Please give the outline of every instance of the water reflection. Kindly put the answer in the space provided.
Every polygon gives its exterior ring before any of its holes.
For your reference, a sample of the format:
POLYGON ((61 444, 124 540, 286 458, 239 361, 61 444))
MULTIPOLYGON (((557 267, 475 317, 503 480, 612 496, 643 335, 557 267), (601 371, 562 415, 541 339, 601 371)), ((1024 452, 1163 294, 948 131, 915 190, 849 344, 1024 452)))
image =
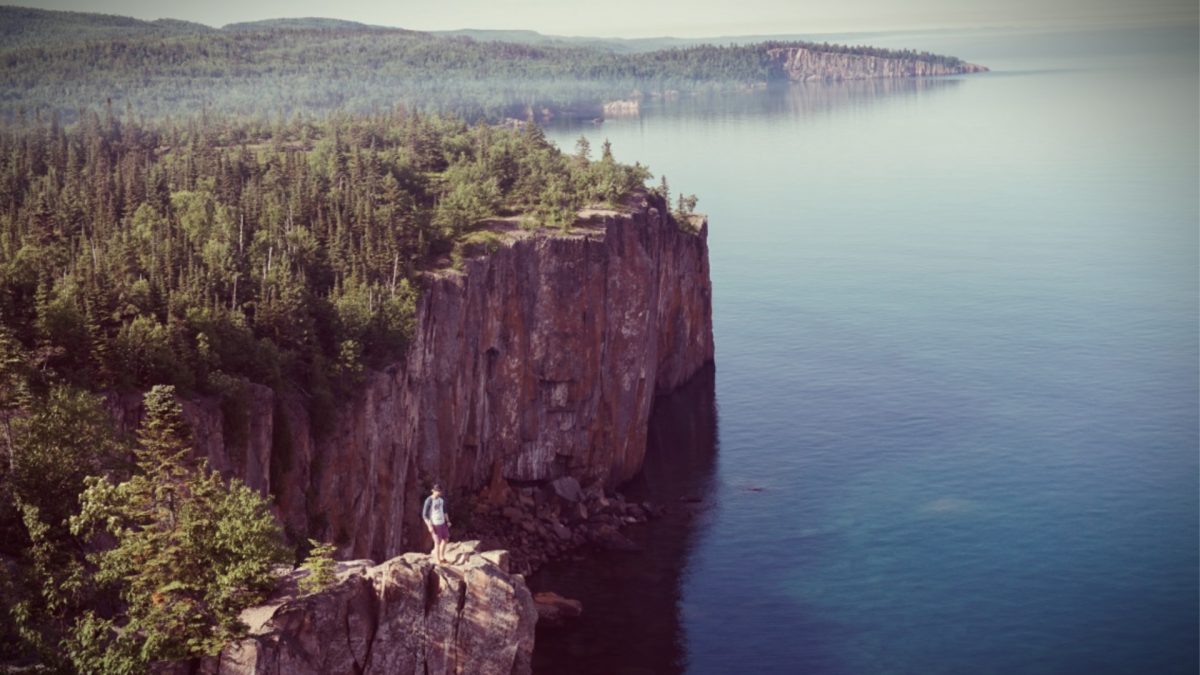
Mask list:
POLYGON ((658 399, 651 417, 646 461, 642 473, 621 490, 627 499, 646 500, 668 507, 667 515, 627 532, 644 550, 640 552, 592 554, 585 560, 548 565, 529 580, 534 591, 551 590, 583 601, 584 615, 564 628, 538 627, 534 661, 534 672, 617 675, 682 673, 685 654, 679 611, 682 581, 693 545, 705 525, 716 454, 717 425, 714 368, 708 366, 677 392, 658 399))
POLYGON ((727 118, 731 116, 755 116, 806 117, 825 114, 837 110, 878 104, 889 98, 900 98, 949 91, 963 84, 963 78, 913 78, 909 79, 875 79, 834 82, 810 82, 775 86, 735 96, 726 94, 682 98, 675 101, 667 101, 649 108, 659 114, 692 118, 727 118))
POLYGON ((812 82, 775 85, 734 94, 723 92, 643 101, 640 117, 615 117, 598 124, 591 120, 565 117, 556 119, 547 125, 549 132, 602 130, 607 126, 640 126, 647 117, 686 120, 714 120, 729 121, 733 119, 767 117, 798 118, 819 116, 840 110, 857 108, 909 97, 946 93, 962 86, 968 77, 942 78, 871 79, 834 82, 812 82))

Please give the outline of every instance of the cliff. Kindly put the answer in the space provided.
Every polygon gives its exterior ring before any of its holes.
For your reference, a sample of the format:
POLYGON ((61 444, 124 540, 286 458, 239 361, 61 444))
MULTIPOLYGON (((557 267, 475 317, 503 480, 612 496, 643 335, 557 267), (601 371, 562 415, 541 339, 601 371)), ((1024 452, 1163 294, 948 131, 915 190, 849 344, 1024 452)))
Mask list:
POLYGON ((505 552, 478 553, 478 542, 464 542, 447 549, 452 565, 434 566, 426 555, 410 553, 372 567, 369 560, 342 564, 337 583, 329 589, 304 597, 295 593, 295 572, 283 592, 267 605, 246 610, 242 616, 251 633, 190 670, 220 675, 299 675, 329 673, 450 675, 455 674, 506 675, 530 672, 537 610, 521 575, 509 574, 504 566, 505 552))
POLYGON ((818 51, 803 47, 770 48, 766 53, 774 66, 780 69, 785 78, 793 82, 806 81, 833 81, 878 78, 895 78, 933 76, 988 72, 986 67, 950 59, 928 60, 916 58, 902 58, 818 51))
MULTIPOLYGON (((277 512, 291 533, 337 543, 340 557, 390 558, 424 540, 418 512, 424 482, 437 478, 453 493, 479 488, 495 476, 517 481, 546 481, 562 476, 614 486, 638 473, 644 458, 648 420, 654 395, 674 390, 713 358, 707 225, 701 220, 695 233, 681 229, 667 214, 661 197, 641 194, 620 211, 587 211, 568 235, 510 228, 494 252, 464 261, 461 271, 445 270, 430 275, 418 305, 415 336, 404 360, 367 376, 355 396, 343 402, 333 419, 312 420, 301 395, 248 384, 233 416, 214 399, 186 400, 184 410, 195 431, 197 450, 216 468, 274 496, 277 512)), ((139 395, 113 400, 114 413, 122 427, 132 430, 141 415, 139 395)))

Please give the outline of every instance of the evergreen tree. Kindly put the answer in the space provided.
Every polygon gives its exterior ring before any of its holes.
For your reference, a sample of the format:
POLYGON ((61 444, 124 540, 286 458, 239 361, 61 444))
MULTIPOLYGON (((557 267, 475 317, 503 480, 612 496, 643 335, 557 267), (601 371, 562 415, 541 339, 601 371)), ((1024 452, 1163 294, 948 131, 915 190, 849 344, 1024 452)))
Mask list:
POLYGON ((272 566, 286 558, 281 531, 263 498, 236 479, 227 482, 203 464, 190 460, 190 433, 172 387, 156 386, 145 397, 145 419, 138 432, 137 474, 117 485, 102 477, 89 478, 81 498, 82 512, 72 520, 72 531, 82 535, 105 532, 115 540, 115 546, 93 555, 97 582, 117 588, 124 606, 111 617, 90 610, 76 621, 67 651, 80 672, 142 672, 154 661, 182 659, 216 652, 245 628, 237 621, 240 610, 260 600, 273 585, 272 566))
POLYGON ((336 562, 333 557, 337 548, 332 544, 324 543, 310 539, 311 550, 301 567, 308 571, 308 575, 302 578, 299 583, 299 589, 303 594, 319 592, 331 586, 336 581, 336 562))

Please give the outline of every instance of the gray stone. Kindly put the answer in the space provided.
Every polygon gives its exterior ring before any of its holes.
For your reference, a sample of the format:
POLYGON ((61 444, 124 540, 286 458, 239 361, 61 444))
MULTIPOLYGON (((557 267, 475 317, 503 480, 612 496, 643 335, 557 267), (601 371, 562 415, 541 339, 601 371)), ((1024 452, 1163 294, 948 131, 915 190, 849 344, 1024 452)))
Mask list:
POLYGON ((509 552, 505 550, 495 550, 484 552, 480 554, 482 558, 506 572, 510 571, 511 556, 509 552))
POLYGON ((559 498, 571 503, 575 503, 580 502, 583 498, 583 492, 578 480, 573 477, 566 476, 553 480, 550 485, 554 492, 559 498))

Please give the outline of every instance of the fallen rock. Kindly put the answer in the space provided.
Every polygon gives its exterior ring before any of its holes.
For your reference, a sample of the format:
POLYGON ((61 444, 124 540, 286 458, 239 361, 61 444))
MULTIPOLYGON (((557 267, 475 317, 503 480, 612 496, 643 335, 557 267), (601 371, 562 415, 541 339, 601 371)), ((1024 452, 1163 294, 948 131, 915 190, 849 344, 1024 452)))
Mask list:
POLYGON ((566 619, 581 616, 583 609, 582 601, 566 598, 556 593, 546 591, 537 593, 533 596, 533 600, 539 622, 553 626, 563 624, 566 619))
POLYGON ((584 503, 575 504, 575 507, 567 510, 567 516, 569 520, 573 522, 586 521, 589 516, 589 512, 584 503))
POLYGON ((640 551, 641 547, 627 537, 614 527, 610 525, 604 525, 593 533, 592 541, 598 547, 605 550, 616 551, 640 551))
POLYGON ((576 503, 581 501, 584 497, 583 491, 577 479, 569 476, 565 476, 554 480, 550 484, 550 486, 557 497, 570 503, 576 503))

